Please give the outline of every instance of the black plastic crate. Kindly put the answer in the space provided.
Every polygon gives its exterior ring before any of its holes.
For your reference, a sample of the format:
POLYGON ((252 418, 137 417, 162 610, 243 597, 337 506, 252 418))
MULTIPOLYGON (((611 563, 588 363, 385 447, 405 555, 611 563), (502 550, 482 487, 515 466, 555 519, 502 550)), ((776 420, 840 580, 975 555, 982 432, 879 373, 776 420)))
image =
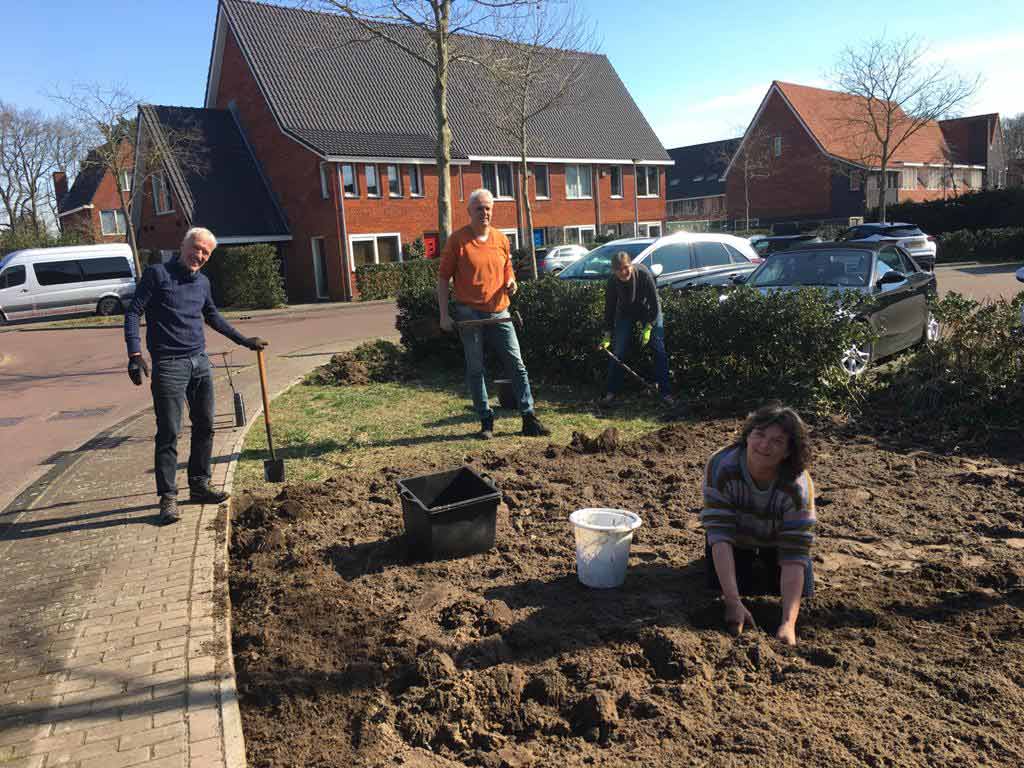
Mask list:
POLYGON ((489 476, 476 473, 473 469, 465 466, 454 470, 399 480, 396 484, 401 498, 406 535, 410 557, 414 559, 439 559, 459 557, 487 551, 494 546, 497 508, 501 495, 489 476))

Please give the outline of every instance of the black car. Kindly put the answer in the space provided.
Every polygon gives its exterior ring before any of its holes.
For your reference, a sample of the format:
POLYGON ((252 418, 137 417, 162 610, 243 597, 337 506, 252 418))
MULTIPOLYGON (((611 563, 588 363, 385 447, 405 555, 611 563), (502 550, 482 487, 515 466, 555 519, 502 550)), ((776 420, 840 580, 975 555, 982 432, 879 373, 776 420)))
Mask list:
POLYGON ((852 377, 863 373, 871 363, 921 342, 935 340, 940 329, 929 308, 929 299, 938 294, 935 274, 922 269, 906 251, 894 245, 881 243, 813 243, 775 253, 742 282, 763 292, 778 290, 795 290, 801 287, 814 286, 861 294, 863 298, 857 305, 857 318, 871 324, 877 334, 876 342, 846 351, 842 365, 852 377))
POLYGON ((797 235, 782 235, 764 236, 751 239, 751 245, 761 258, 765 258, 773 253, 807 243, 822 242, 822 238, 815 234, 801 234, 797 235))

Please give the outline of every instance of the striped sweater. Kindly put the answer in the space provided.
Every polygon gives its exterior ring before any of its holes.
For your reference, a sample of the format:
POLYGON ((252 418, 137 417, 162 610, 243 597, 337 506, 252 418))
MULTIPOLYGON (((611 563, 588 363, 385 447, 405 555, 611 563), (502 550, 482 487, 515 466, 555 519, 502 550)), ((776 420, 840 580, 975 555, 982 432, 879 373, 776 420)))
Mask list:
POLYGON ((724 541, 742 549, 765 547, 778 548, 780 561, 809 562, 816 520, 813 483, 806 470, 792 483, 774 483, 769 489, 760 490, 751 479, 746 464, 745 446, 733 445, 719 451, 710 458, 706 467, 703 486, 704 506, 700 519, 710 545, 724 541))

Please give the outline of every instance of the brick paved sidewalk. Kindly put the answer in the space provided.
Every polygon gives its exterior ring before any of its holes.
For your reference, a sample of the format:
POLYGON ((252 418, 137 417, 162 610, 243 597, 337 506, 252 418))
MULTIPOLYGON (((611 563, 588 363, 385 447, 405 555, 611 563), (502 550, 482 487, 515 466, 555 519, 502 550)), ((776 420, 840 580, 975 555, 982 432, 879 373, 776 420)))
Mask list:
MULTIPOLYGON (((0 768, 48 768, 55 765, 103 768, 140 765, 149 768, 242 767, 245 760, 230 651, 226 574, 226 507, 182 504, 182 521, 172 526, 159 526, 152 468, 153 415, 151 409, 100 435, 70 455, 63 465, 22 494, 0 518, 0 768)), ((233 428, 232 402, 225 378, 217 381, 217 433, 214 445, 213 485, 229 484, 236 447, 243 430, 233 428)), ((276 392, 327 358, 316 353, 340 348, 334 343, 293 356, 268 358, 270 392, 276 392)), ((252 370, 235 376, 236 387, 243 392, 252 424, 260 402, 258 382, 252 370)), ((188 455, 187 418, 179 446, 179 499, 188 497, 183 469, 188 455)))

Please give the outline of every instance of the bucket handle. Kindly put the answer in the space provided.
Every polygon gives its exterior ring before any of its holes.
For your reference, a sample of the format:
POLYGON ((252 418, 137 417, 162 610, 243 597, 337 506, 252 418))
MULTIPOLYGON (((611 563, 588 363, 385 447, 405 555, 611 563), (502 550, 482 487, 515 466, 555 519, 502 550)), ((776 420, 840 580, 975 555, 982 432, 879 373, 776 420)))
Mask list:
POLYGON ((491 475, 486 472, 480 472, 478 476, 482 479, 495 490, 497 490, 496 485, 491 475))
POLYGON ((417 500, 413 493, 406 488, 402 487, 399 492, 400 497, 410 502, 415 504, 417 500))

